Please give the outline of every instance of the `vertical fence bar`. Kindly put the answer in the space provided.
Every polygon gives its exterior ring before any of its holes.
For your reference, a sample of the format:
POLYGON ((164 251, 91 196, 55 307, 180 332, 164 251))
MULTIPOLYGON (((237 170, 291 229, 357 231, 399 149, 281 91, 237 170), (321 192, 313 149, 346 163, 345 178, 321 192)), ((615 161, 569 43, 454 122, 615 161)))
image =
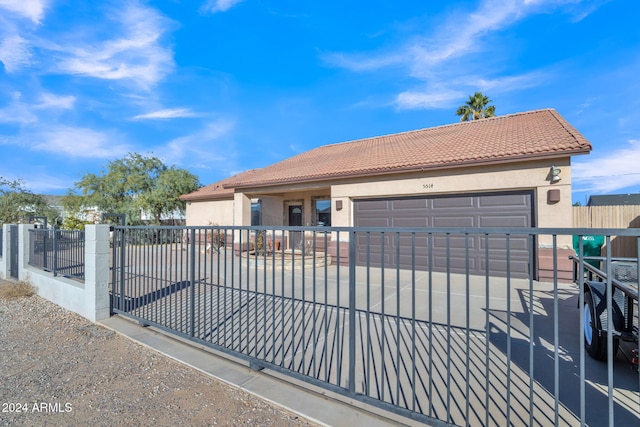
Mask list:
MULTIPOLYGON (((294 370, 295 364, 295 338, 296 334, 295 321, 295 274, 292 274, 291 277, 291 314, 291 327, 290 325, 291 337, 289 347, 287 352, 291 352, 291 361, 289 365, 290 369, 294 370)), ((291 242, 292 240, 291 251, 292 255, 291 260, 291 271, 295 272, 296 237, 297 233, 292 231, 291 236, 291 242)))
POLYGON ((489 234, 484 234, 485 246, 485 329, 486 327, 485 368, 485 418, 484 425, 488 427, 489 423, 490 407, 489 409, 490 399, 490 341, 491 337, 490 318, 490 289, 489 285, 490 281, 489 244, 489 234))
POLYGON ((528 235, 529 271, 529 341, 529 426, 534 425, 534 344, 535 336, 534 323, 534 293, 533 289, 534 273, 533 269, 534 263, 534 244, 535 242, 533 233, 528 235))
POLYGON ((612 298, 613 290, 612 278, 613 278, 611 261, 612 255, 611 240, 611 236, 607 234, 606 239, 606 299, 607 321, 607 335, 606 339, 607 345, 607 367, 608 389, 608 400, 609 422, 609 427, 614 427, 613 383, 613 333, 614 329, 613 320, 613 302, 612 298))
POLYGON ((305 268, 306 248, 307 244, 305 232, 303 230, 302 234, 303 242, 301 249, 302 253, 301 264, 301 293, 302 291, 301 299, 301 334, 302 354, 301 361, 302 371, 305 372, 306 360, 306 347, 305 343, 306 339, 306 309, 305 311, 306 303, 306 292, 305 287, 306 283, 305 278, 306 275, 305 268))
POLYGON ((371 368, 371 355, 372 351, 371 344, 371 273, 370 263, 371 259, 370 240, 371 234, 368 230, 366 233, 366 309, 366 347, 365 345, 366 353, 366 364, 365 387, 365 395, 370 396, 371 368))
POLYGON ((559 369, 559 312, 558 289, 557 256, 557 235, 553 233, 553 273, 554 277, 553 281, 554 289, 554 303, 553 308, 554 330, 554 411, 554 425, 558 426, 559 418, 559 402, 560 398, 559 369))
POLYGON ((113 233, 113 239, 111 251, 112 251, 112 258, 111 281, 110 310, 110 314, 114 314, 113 310, 116 308, 122 310, 122 307, 116 305, 116 297, 117 293, 116 289, 117 283, 116 279, 117 279, 118 264, 117 257, 117 237, 116 233, 113 233))
POLYGON ((415 249, 416 235, 414 231, 411 235, 411 246, 412 250, 411 257, 412 270, 411 287, 411 311, 412 315, 411 326, 411 360, 412 364, 411 379, 412 399, 411 410, 415 412, 417 400, 416 389, 416 368, 417 370, 416 361, 416 276, 415 272, 416 266, 416 259, 415 261, 416 253, 415 249))
POLYGON ((507 311, 506 315, 507 321, 507 331, 506 335, 507 343, 507 372, 506 412, 506 420, 507 424, 511 424, 511 388, 512 382, 511 377, 512 345, 512 330, 511 319, 512 315, 511 308, 511 279, 510 268, 511 264, 510 255, 510 234, 505 234, 506 244, 506 273, 507 277, 506 284, 507 311))
MULTIPOLYGON (((312 284, 313 293, 312 308, 312 339, 313 339, 311 368, 315 379, 317 366, 316 357, 316 345, 317 341, 316 320, 316 296, 317 286, 316 282, 317 278, 315 256, 317 252, 317 235, 315 231, 313 233, 313 246, 314 260, 312 270, 313 277, 312 284)), ((328 262, 328 258, 327 247, 325 243, 323 250, 324 254, 324 260, 325 266, 328 262)), ((326 233, 327 232, 323 233, 325 240, 326 238, 326 233)))
POLYGON ((53 232, 53 274, 55 278, 57 276, 58 264, 58 238, 57 240, 58 233, 56 229, 54 227, 53 232))
POLYGON ((395 402, 398 406, 400 402, 400 340, 400 325, 401 321, 400 316, 400 310, 401 306, 400 295, 401 290, 400 285, 400 233, 396 231, 395 235, 396 257, 396 320, 396 362, 395 366, 396 386, 396 398, 395 402))
MULTIPOLYGON (((446 234, 446 310, 447 336, 446 340, 447 350, 447 355, 451 355, 451 279, 450 246, 451 242, 450 241, 451 235, 448 231, 446 234)), ((447 361, 446 366, 446 380, 447 388, 446 419, 446 423, 453 423, 451 411, 451 357, 446 357, 447 361)))
POLYGON ((576 274, 578 279, 579 297, 579 336, 578 338, 581 345, 579 345, 580 350, 579 354, 580 366, 580 419, 581 427, 586 426, 586 417, 585 386, 586 382, 585 377, 585 346, 583 345, 585 333, 584 314, 585 316, 584 273, 584 248, 583 235, 578 235, 578 254, 579 260, 576 274))
POLYGON ((385 349, 386 338, 385 329, 386 312, 385 309, 385 257, 385 233, 381 231, 381 260, 380 258, 381 266, 381 365, 382 369, 381 382, 381 400, 385 401, 385 382, 386 376, 385 349))
POLYGON ((193 337, 195 336, 195 266, 196 242, 195 238, 196 234, 196 229, 192 228, 190 231, 191 238, 190 243, 189 275, 190 293, 190 336, 193 337))
MULTIPOLYGON (((329 334, 328 311, 328 287, 325 282, 324 290, 324 330, 323 351, 324 373, 324 381, 327 382, 329 381, 329 374, 328 367, 329 363, 328 356, 328 338, 329 334)), ((338 255, 339 253, 339 234, 340 233, 336 232, 336 253, 337 263, 339 266, 340 260, 338 255)), ((327 267, 325 263, 325 281, 327 280, 327 267)))
POLYGON ((118 229, 118 234, 120 237, 120 287, 121 305, 120 309, 124 311, 129 311, 125 305, 126 302, 125 297, 125 274, 126 270, 125 266, 126 256, 126 230, 123 228, 118 229))
POLYGON ((350 392, 355 393, 355 364, 356 334, 356 250, 356 231, 351 231, 349 237, 349 357, 348 362, 349 366, 348 381, 348 387, 350 392))
POLYGON ((466 303, 465 307, 466 309, 465 313, 466 321, 466 332, 465 336, 466 340, 466 349, 467 347, 465 363, 466 370, 465 399, 465 415, 466 425, 469 426, 470 402, 470 350, 469 352, 470 344, 470 278, 469 255, 469 233, 465 233, 465 255, 466 259, 465 270, 465 285, 466 303))
MULTIPOLYGON (((341 286, 340 275, 340 262, 338 262, 337 269, 336 301, 336 324, 334 337, 335 337, 337 353, 337 375, 336 384, 339 385, 341 384, 342 372, 342 354, 340 327, 340 311, 341 307, 340 298, 340 290, 341 286)), ((340 259, 340 230, 336 233, 338 237, 337 254, 338 259, 340 259)))
POLYGON ((429 417, 433 417, 433 411, 434 407, 433 403, 433 380, 434 376, 433 371, 433 259, 434 261, 433 252, 433 233, 429 233, 427 245, 428 247, 428 264, 429 268, 428 273, 428 301, 429 321, 428 325, 429 335, 429 340, 428 344, 429 352, 428 359, 429 357, 429 366, 428 370, 429 374, 428 378, 429 382, 429 390, 428 394, 429 398, 429 408, 428 413, 429 417))
POLYGON ((43 267, 46 271, 48 267, 48 255, 49 251, 48 244, 48 232, 46 229, 43 233, 43 267))

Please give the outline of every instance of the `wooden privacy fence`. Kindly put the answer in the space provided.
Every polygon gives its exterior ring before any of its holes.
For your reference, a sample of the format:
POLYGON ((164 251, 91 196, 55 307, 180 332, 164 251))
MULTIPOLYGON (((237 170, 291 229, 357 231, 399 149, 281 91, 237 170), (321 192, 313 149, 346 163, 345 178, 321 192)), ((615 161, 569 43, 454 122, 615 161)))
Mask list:
MULTIPOLYGON (((578 228, 640 228, 640 205, 634 205, 630 206, 573 206, 573 227, 578 228)), ((617 237, 612 239, 612 257, 630 257, 635 258, 638 256, 636 239, 627 237, 617 237)))

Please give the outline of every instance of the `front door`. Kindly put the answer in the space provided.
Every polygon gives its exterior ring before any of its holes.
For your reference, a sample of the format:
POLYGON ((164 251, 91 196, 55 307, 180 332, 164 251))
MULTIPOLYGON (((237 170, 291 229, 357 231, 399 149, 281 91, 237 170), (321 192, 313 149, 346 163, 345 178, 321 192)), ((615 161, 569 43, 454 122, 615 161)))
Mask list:
MULTIPOLYGON (((288 205, 288 226, 303 226, 303 210, 301 205, 288 205)), ((293 231, 289 233, 289 247, 292 249, 300 248, 302 245, 302 238, 303 234, 299 231, 293 231)))

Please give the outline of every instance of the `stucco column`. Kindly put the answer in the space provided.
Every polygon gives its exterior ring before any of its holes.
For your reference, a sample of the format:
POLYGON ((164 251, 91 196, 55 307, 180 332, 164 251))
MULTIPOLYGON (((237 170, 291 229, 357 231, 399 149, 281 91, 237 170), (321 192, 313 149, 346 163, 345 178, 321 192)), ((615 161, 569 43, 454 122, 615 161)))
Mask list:
POLYGON ((234 226, 251 226, 251 199, 242 193, 234 193, 234 226))
POLYGON ((9 236, 8 234, 10 225, 5 223, 2 227, 2 232, 0 236, 0 239, 2 239, 2 254, 0 257, 0 279, 6 279, 9 275, 9 270, 10 266, 9 262, 10 258, 9 236))
POLYGON ((19 272, 18 276, 20 281, 29 281, 29 276, 28 272, 26 269, 28 265, 30 256, 29 251, 30 235, 29 230, 35 228, 35 225, 31 224, 21 224, 18 228, 19 235, 19 239, 18 246, 19 244, 18 266, 19 272))
POLYGON ((109 276, 109 225, 105 224, 98 225, 87 225, 85 229, 85 279, 84 283, 85 299, 87 306, 91 308, 88 311, 90 321, 97 321, 110 317, 109 276))

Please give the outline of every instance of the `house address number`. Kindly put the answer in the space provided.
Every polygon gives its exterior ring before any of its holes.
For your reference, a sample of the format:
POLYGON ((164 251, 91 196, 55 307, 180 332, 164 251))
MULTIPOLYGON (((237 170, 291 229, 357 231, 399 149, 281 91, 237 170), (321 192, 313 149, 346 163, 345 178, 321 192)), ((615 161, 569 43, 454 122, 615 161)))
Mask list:
POLYGON ((422 185, 422 188, 425 189, 432 189, 434 188, 434 184, 432 183, 426 183, 422 185))

